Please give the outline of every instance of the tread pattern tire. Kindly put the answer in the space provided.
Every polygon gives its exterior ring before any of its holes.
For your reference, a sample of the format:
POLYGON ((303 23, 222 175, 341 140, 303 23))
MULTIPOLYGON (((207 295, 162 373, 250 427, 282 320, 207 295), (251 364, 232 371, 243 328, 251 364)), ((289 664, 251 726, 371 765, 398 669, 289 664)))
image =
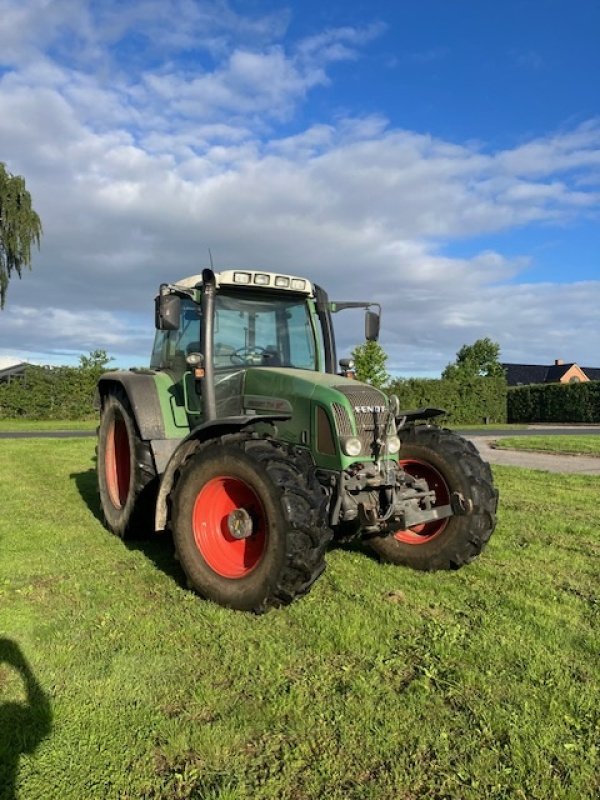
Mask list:
MULTIPOLYGON (((333 534, 326 522, 326 497, 316 478, 310 456, 302 451, 267 437, 239 433, 226 435, 199 446, 181 467, 172 495, 171 524, 177 555, 191 587, 201 595, 224 606, 261 613, 275 607, 284 606, 308 592, 325 568, 325 552, 333 534), (239 483, 251 492, 264 511, 265 541, 262 553, 247 571, 234 577, 219 573, 219 562, 210 563, 212 554, 199 543, 195 519, 197 499, 206 487, 222 480, 224 476, 239 483)), ((223 531, 227 523, 223 518, 217 528, 223 531)))
POLYGON ((139 434, 132 409, 125 391, 116 386, 104 400, 98 432, 97 459, 97 471, 99 495, 106 526, 116 535, 125 540, 144 538, 152 532, 157 486, 157 477, 149 443, 142 440, 139 434))
POLYGON ((489 464, 482 459, 473 443, 449 430, 430 426, 415 426, 404 433, 399 457, 401 461, 412 461, 430 466, 443 480, 449 492, 460 494, 470 510, 468 514, 451 516, 436 536, 424 537, 422 542, 411 543, 397 539, 392 535, 371 538, 368 542, 383 560, 421 570, 443 570, 456 569, 472 561, 484 548, 495 528, 498 498, 489 464))

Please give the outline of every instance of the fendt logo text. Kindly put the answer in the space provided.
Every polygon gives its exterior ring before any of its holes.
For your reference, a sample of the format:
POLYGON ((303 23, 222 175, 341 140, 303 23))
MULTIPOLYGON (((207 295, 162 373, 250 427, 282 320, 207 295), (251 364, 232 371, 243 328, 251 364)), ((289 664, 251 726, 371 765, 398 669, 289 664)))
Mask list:
POLYGON ((361 406, 354 406, 354 413, 383 413, 386 411, 386 407, 377 405, 373 406, 359 405, 361 406))

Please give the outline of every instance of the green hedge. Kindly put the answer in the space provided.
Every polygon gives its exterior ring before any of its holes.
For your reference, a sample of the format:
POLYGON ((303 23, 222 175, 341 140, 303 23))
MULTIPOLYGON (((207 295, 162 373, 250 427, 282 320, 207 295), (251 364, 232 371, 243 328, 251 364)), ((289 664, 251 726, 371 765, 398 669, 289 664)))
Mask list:
POLYGON ((550 384, 532 385, 510 388, 507 397, 508 418, 509 422, 519 422, 596 423, 600 422, 600 382, 583 382, 570 384, 550 384))
POLYGON ((92 418, 97 414, 92 406, 97 381, 103 370, 67 367, 47 367, 31 366, 26 368, 23 377, 8 383, 0 384, 0 418, 26 418, 34 420, 51 419, 69 419, 78 420, 92 418))
MULTIPOLYGON (((26 369, 23 379, 0 385, 0 418, 54 419, 85 419, 94 417, 93 399, 97 381, 103 370, 66 367, 53 368, 32 366, 26 369)), ((480 424, 486 421, 500 423, 506 421, 506 383, 502 378, 477 378, 462 381, 450 380, 420 379, 397 380, 391 384, 387 391, 398 395, 402 410, 427 406, 443 408, 447 413, 441 420, 447 424, 480 424)))
POLYGON ((506 422, 506 404, 507 386, 504 378, 474 377, 467 379, 458 380, 446 379, 402 379, 394 381, 387 389, 388 394, 395 394, 399 397, 401 409, 411 409, 429 406, 444 409, 447 413, 440 421, 446 424, 481 424, 485 422, 502 423, 506 422))

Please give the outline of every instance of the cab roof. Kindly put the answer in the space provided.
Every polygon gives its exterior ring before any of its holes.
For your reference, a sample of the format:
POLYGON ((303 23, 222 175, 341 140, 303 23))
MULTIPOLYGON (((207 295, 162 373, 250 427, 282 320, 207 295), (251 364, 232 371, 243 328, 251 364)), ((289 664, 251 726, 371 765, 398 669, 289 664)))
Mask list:
MULTIPOLYGON (((243 269, 232 269, 214 273, 217 287, 226 286, 238 287, 267 288, 278 291, 304 294, 308 296, 314 296, 314 286, 308 279, 283 273, 267 272, 263 270, 243 269)), ((172 284, 173 288, 192 289, 202 284, 202 273, 181 279, 172 284)))

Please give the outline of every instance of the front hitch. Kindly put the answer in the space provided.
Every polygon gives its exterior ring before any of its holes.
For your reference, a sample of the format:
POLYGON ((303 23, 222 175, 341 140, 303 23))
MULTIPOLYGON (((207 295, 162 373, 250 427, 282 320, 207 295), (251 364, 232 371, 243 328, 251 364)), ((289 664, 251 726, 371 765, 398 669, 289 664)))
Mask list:
POLYGON ((433 507, 430 502, 436 498, 433 492, 429 492, 425 495, 416 496, 398 501, 394 504, 393 512, 382 517, 378 516, 377 511, 373 506, 365 503, 359 503, 359 517, 363 531, 380 535, 389 535, 399 529, 406 530, 421 525, 455 516, 465 516, 471 514, 473 510, 473 504, 471 500, 467 501, 461 493, 457 492, 452 493, 449 504, 433 507), (420 507, 424 501, 426 508, 420 507))

